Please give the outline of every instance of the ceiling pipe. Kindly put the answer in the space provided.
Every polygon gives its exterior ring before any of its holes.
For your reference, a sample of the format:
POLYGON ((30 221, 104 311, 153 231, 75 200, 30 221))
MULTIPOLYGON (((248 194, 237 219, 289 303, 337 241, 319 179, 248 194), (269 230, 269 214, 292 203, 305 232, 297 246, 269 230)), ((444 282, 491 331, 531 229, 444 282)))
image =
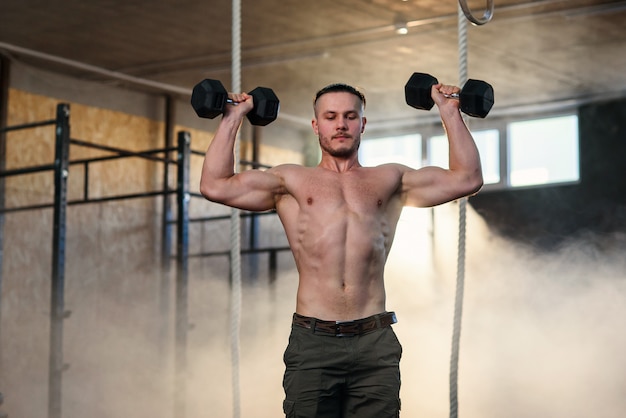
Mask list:
MULTIPOLYGON (((191 89, 177 86, 143 78, 137 77, 120 72, 106 69, 77 61, 9 44, 4 42, 0 42, 0 50, 4 50, 17 54, 34 58, 48 62, 62 65, 71 68, 102 76, 108 79, 123 81, 129 84, 146 88, 150 91, 157 93, 168 93, 185 99, 189 99, 191 95, 191 89)), ((309 119, 287 114, 281 112, 280 119, 301 125, 307 125, 311 123, 309 119)))
POLYGON ((128 82, 135 85, 149 88, 158 92, 163 92, 186 96, 190 96, 191 89, 184 88, 155 81, 137 77, 114 71, 77 61, 21 47, 3 42, 0 42, 0 50, 8 51, 17 54, 30 57, 76 69, 82 70, 90 73, 100 75, 106 78, 128 82))

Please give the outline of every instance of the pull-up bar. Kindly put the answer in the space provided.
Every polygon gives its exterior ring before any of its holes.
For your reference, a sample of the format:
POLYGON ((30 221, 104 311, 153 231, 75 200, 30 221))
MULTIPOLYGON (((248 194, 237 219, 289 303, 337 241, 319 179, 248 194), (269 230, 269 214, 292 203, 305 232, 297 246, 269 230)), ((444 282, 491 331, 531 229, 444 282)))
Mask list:
MULTIPOLYGON (((180 348, 177 355, 186 350, 186 321, 187 302, 186 298, 188 245, 187 229, 188 223, 190 139, 188 132, 180 132, 178 136, 178 147, 136 152, 87 142, 70 138, 70 104, 58 104, 56 110, 56 118, 39 122, 28 123, 2 128, 1 133, 50 125, 55 125, 55 157, 53 163, 39 166, 0 171, 0 178, 35 172, 54 171, 54 199, 52 203, 11 208, 0 207, 0 217, 3 213, 53 207, 52 273, 51 277, 49 366, 48 383, 48 418, 62 418, 62 374, 70 366, 63 361, 63 328, 64 320, 70 317, 71 312, 65 309, 65 276, 66 210, 68 205, 143 197, 166 195, 176 192, 178 205, 177 290, 177 341, 180 348), (125 157, 138 157, 154 161, 177 164, 178 168, 178 180, 176 190, 166 190, 168 185, 164 184, 164 190, 97 198, 89 198, 87 191, 82 200, 68 201, 67 185, 70 165, 115 159, 125 157), (117 155, 70 161, 70 144, 95 148, 115 153, 117 155), (154 156, 153 153, 177 151, 176 160, 154 156), (180 344, 183 338, 185 344, 180 344)), ((88 170, 85 170, 85 181, 88 180, 88 170)))

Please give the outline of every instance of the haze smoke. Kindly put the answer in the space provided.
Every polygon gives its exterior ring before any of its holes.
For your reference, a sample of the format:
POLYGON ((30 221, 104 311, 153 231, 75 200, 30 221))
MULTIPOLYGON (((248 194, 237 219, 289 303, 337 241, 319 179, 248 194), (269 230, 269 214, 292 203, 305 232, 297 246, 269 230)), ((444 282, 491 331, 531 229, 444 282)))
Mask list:
MULTIPOLYGON (((468 206, 466 281, 459 375, 459 409, 463 418, 590 418, 621 418, 626 410, 626 337, 623 320, 626 316, 625 235, 584 237, 550 253, 541 253, 494 236, 468 206)), ((63 402, 65 418, 109 418, 115 416, 138 418, 173 417, 173 297, 169 302, 170 315, 159 317, 157 272, 150 270, 127 274, 102 261, 94 264, 103 274, 100 282, 88 281, 70 291, 69 301, 74 312, 66 324, 65 357, 71 366, 64 376, 63 402)), ((400 223, 394 249, 390 256, 387 277, 388 309, 396 311, 400 322, 394 326, 404 348, 402 364, 402 417, 448 416, 448 382, 457 253, 457 205, 452 203, 433 210, 407 211, 400 223)), ((245 280, 243 299, 240 367, 241 377, 242 417, 273 418, 282 416, 282 355, 287 343, 291 314, 294 310, 297 276, 290 253, 279 253, 281 273, 274 285, 268 282, 266 257, 259 257, 259 278, 245 280)), ((190 265, 189 317, 193 324, 188 343, 187 417, 232 417, 228 266, 225 259, 193 260, 190 265)), ((45 416, 47 333, 47 315, 38 312, 19 328, 29 335, 4 343, 4 410, 14 417, 45 416), (22 348, 25 341, 31 341, 29 351, 22 348)), ((17 327, 4 326, 3 336, 17 336, 17 327)))

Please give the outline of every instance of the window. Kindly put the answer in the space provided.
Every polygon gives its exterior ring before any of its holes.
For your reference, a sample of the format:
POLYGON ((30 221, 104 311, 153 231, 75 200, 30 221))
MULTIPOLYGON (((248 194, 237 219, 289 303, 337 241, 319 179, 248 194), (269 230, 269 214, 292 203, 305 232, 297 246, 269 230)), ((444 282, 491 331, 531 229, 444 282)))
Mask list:
MULTIPOLYGON (((472 131, 480 155, 486 189, 493 190, 506 187, 521 187, 574 182, 579 181, 579 153, 578 118, 575 114, 530 120, 520 120, 511 122, 497 121, 493 123, 497 128, 472 131)), ((421 135, 415 134, 384 138, 363 140, 360 149, 360 161, 368 167, 390 162, 402 163, 414 168, 418 168, 426 164, 448 168, 449 161, 448 142, 447 137, 439 129, 425 128, 421 135), (425 140, 425 149, 421 142, 425 140)))
MULTIPOLYGON (((500 182, 500 143, 499 132, 493 128, 493 130, 477 131, 472 133, 480 155, 483 172, 484 184, 494 184, 500 182)), ((446 168, 448 168, 448 142, 445 135, 438 135, 430 138, 428 144, 429 164, 446 168)))
POLYGON ((359 156, 361 163, 365 166, 374 166, 391 162, 404 164, 413 168, 418 168, 422 166, 421 135, 416 134, 385 138, 362 140, 359 150, 359 156))
POLYGON ((508 125, 509 184, 513 187, 579 181, 579 175, 578 117, 573 115, 545 119, 514 122, 508 125))

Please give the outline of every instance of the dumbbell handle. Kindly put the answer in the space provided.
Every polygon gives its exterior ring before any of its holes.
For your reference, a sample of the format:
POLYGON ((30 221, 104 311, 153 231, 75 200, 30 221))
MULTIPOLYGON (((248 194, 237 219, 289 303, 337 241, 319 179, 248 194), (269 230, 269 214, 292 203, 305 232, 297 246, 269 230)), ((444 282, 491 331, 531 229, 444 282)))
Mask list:
POLYGON ((236 106, 240 104, 242 102, 238 102, 233 100, 229 98, 227 98, 226 101, 226 103, 232 105, 236 106))

